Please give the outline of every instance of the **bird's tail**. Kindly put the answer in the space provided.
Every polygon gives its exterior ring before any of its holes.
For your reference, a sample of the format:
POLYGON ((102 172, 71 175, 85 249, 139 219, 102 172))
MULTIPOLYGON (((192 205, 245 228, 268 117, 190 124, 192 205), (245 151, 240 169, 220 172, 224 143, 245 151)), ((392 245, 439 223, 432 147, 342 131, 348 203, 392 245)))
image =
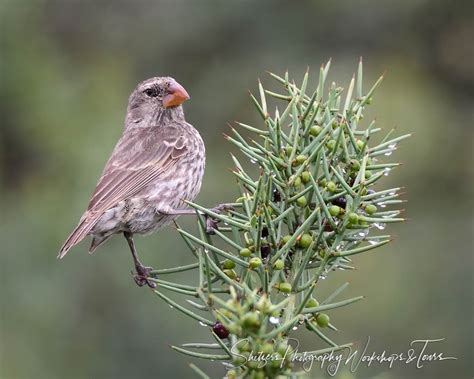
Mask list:
POLYGON ((78 225, 72 232, 62 246, 57 257, 61 260, 71 248, 83 240, 84 238, 96 224, 98 220, 91 220, 84 217, 79 223, 78 225))

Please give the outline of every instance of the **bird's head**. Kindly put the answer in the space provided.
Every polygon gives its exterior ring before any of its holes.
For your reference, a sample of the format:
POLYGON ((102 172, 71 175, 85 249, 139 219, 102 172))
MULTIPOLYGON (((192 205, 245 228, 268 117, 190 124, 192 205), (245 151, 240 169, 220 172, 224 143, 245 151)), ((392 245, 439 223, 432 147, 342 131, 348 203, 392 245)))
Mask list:
POLYGON ((190 98, 186 90, 174 79, 170 77, 154 77, 139 83, 130 96, 128 105, 127 116, 128 121, 137 124, 137 123, 150 124, 165 118, 173 119, 183 117, 181 104, 190 98))

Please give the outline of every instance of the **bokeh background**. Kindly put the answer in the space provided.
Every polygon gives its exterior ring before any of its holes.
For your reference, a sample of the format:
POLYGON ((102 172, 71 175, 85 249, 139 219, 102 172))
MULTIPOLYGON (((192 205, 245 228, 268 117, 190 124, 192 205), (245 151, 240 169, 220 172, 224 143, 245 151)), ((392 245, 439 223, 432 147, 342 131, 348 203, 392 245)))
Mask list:
MULTIPOLYGON (((383 72, 387 74, 369 113, 386 130, 397 125, 399 133, 415 132, 394 155, 405 164, 386 178, 386 185, 405 185, 409 222, 389 228, 397 237, 394 242, 375 253, 355 258, 359 271, 335 273, 324 282, 321 294, 349 280, 351 284, 346 296, 365 294, 366 300, 329 314, 341 330, 332 336, 338 343, 353 341, 363 344, 370 335, 372 351, 405 352, 413 338, 447 338, 432 349, 459 358, 455 361, 435 362, 419 369, 406 365, 361 367, 356 373, 340 372, 338 378, 473 378, 473 259, 472 220, 474 55, 472 45, 474 34, 472 4, 468 1, 229 1, 79 1, 1 0, 0 171, 1 191, 0 318, 0 375, 1 379, 168 378, 193 378, 187 358, 171 351, 167 345, 209 339, 209 332, 169 307, 144 288, 138 288, 130 278, 131 260, 124 240, 116 236, 91 257, 86 253, 88 241, 76 248, 62 261, 55 260, 59 247, 80 216, 106 160, 121 133, 128 95, 138 81, 154 75, 173 75, 193 96, 185 106, 186 118, 200 130, 208 150, 207 171, 198 201, 206 206, 235 199, 236 192, 231 175, 230 145, 221 138, 228 121, 259 122, 246 90, 255 90, 258 76, 267 84, 271 83, 264 70, 282 73, 288 68, 298 81, 309 65, 314 85, 320 64, 332 57, 331 79, 346 87, 361 55, 364 59, 366 88, 383 72)), ((144 262, 160 268, 192 262, 192 257, 172 227, 147 238, 136 238, 144 262)), ((196 362, 215 377, 223 376, 222 365, 196 362)), ((301 338, 306 348, 322 347, 318 339, 301 338)), ((317 367, 311 377, 326 377, 317 367)), ((192 227, 193 220, 181 220, 186 227, 192 227)))

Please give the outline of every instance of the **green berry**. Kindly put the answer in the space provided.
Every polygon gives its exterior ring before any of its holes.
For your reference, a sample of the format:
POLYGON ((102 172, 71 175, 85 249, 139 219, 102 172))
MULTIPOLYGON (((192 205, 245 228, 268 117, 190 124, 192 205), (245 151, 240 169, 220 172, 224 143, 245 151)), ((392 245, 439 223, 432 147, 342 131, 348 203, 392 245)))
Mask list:
POLYGON ((274 352, 274 349, 273 344, 266 342, 268 343, 264 343, 260 348, 259 351, 261 351, 266 354, 270 354, 274 352))
POLYGON ((223 263, 223 268, 226 269, 231 269, 235 268, 235 262, 232 261, 227 259, 223 263))
POLYGON ((366 204, 365 210, 368 215, 371 215, 377 212, 377 208, 376 206, 372 204, 368 204, 367 206, 366 204))
POLYGON ((251 361, 247 362, 247 367, 253 368, 255 369, 251 372, 250 379, 265 379, 265 371, 264 373, 263 369, 259 369, 260 362, 254 361, 251 361))
POLYGON ((324 313, 319 313, 316 318, 316 322, 318 325, 319 326, 323 328, 328 326, 329 324, 330 319, 328 315, 324 313))
POLYGON ((286 151, 286 155, 289 156, 291 155, 293 149, 292 146, 287 146, 285 150, 286 151))
POLYGON ((359 139, 356 142, 356 143, 358 150, 362 150, 363 146, 364 148, 365 142, 359 139))
POLYGON ((301 179, 300 177, 296 177, 296 178, 293 183, 294 188, 295 187, 299 187, 301 184, 301 179))
POLYGON ((316 125, 315 125, 311 127, 309 133, 313 136, 317 136, 321 133, 322 129, 320 126, 316 125))
POLYGON ((329 207, 329 212, 332 216, 336 217, 337 216, 341 213, 341 208, 335 205, 331 205, 333 206, 329 207))
POLYGON ((235 366, 240 366, 247 362, 246 361, 246 360, 250 353, 246 352, 247 354, 240 353, 240 354, 233 355, 233 362, 235 366))
POLYGON ((256 257, 249 259, 249 265, 250 269, 255 269, 261 266, 262 262, 260 258, 256 257))
POLYGON ((288 243, 288 242, 291 238, 291 236, 290 235, 286 235, 281 239, 282 245, 283 245, 287 243, 288 243))
POLYGON ((264 314, 268 314, 272 305, 271 301, 264 295, 265 296, 262 296, 255 306, 256 309, 264 313, 264 314))
POLYGON ((250 342, 249 341, 244 339, 244 340, 239 341, 237 344, 237 349, 241 352, 249 352, 252 350, 252 346, 250 342))
POLYGON ((324 178, 320 180, 319 183, 322 187, 326 187, 327 183, 327 180, 324 178))
POLYGON ((301 175, 302 182, 306 184, 306 183, 310 182, 310 172, 308 171, 304 171, 301 175))
POLYGON ((303 163, 307 160, 307 156, 305 155, 299 155, 296 157, 296 161, 298 164, 302 164, 303 163))
POLYGON ((223 272, 230 278, 234 280, 237 278, 237 275, 235 271, 231 269, 224 269, 223 272))
POLYGON ((290 347, 286 341, 279 342, 276 348, 276 352, 282 356, 288 355, 287 354, 288 350, 289 352, 290 347))
POLYGON ((279 259, 274 263, 273 268, 276 270, 282 270, 284 267, 284 261, 280 259, 279 259))
POLYGON ((335 149, 336 145, 336 140, 333 139, 329 140, 326 144, 327 148, 331 151, 333 151, 335 149))
POLYGON ((290 293, 292 289, 292 287, 290 283, 286 282, 283 282, 279 284, 279 288, 280 292, 286 293, 290 293))
POLYGON ((336 192, 337 188, 336 184, 332 181, 328 181, 330 182, 327 182, 326 187, 330 192, 336 192))
POLYGON ((259 325, 260 323, 258 315, 256 312, 247 312, 242 318, 242 326, 247 327, 254 327, 259 325))
POLYGON ((322 258, 324 258, 325 254, 326 256, 326 251, 324 250, 320 250, 318 253, 318 255, 322 258))
POLYGON ((305 207, 307 204, 307 200, 305 196, 303 196, 299 197, 296 201, 298 206, 301 207, 305 207))
POLYGON ((237 378, 237 374, 235 370, 229 370, 227 373, 227 374, 226 378, 229 379, 235 379, 237 378))
POLYGON ((350 166, 353 170, 357 170, 356 171, 360 169, 360 162, 354 159, 353 158, 350 162, 350 166))
POLYGON ((368 179, 372 176, 372 172, 367 170, 366 172, 365 170, 365 178, 368 179))
POLYGON ((310 298, 307 302, 305 306, 307 308, 313 308, 319 306, 319 302, 315 299, 314 298, 310 298))
POLYGON ((251 253, 250 249, 246 248, 242 248, 244 249, 241 249, 239 253, 241 257, 248 257, 252 254, 251 253))
POLYGON ((359 218, 357 214, 353 212, 351 212, 350 214, 349 212, 348 219, 349 223, 353 224, 357 224, 359 218))
MULTIPOLYGON (((280 369, 281 367, 281 358, 285 355, 283 354, 279 354, 279 359, 271 359, 269 362, 269 366, 273 369, 280 369)), ((286 377, 280 376, 280 378, 284 378, 286 377)))
POLYGON ((299 242, 299 246, 303 248, 308 248, 311 244, 313 241, 313 239, 311 235, 309 234, 303 234, 300 239, 299 242))

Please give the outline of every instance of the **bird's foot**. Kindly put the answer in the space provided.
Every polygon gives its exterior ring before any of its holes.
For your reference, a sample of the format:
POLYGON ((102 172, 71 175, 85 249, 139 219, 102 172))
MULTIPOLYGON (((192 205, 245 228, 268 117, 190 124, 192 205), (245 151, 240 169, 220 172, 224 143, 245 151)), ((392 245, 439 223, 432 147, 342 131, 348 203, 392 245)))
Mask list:
POLYGON ((145 284, 149 286, 147 287, 154 288, 158 285, 154 282, 150 279, 150 274, 153 269, 152 267, 147 267, 142 265, 138 265, 136 266, 136 270, 135 274, 132 270, 132 275, 137 285, 141 287, 145 285, 145 284))
MULTIPOLYGON (((206 232, 209 234, 215 234, 215 230, 219 229, 218 228, 218 220, 212 219, 210 216, 206 217, 206 232)), ((224 203, 210 209, 215 213, 221 214, 229 210, 233 210, 234 208, 232 205, 224 203)))

